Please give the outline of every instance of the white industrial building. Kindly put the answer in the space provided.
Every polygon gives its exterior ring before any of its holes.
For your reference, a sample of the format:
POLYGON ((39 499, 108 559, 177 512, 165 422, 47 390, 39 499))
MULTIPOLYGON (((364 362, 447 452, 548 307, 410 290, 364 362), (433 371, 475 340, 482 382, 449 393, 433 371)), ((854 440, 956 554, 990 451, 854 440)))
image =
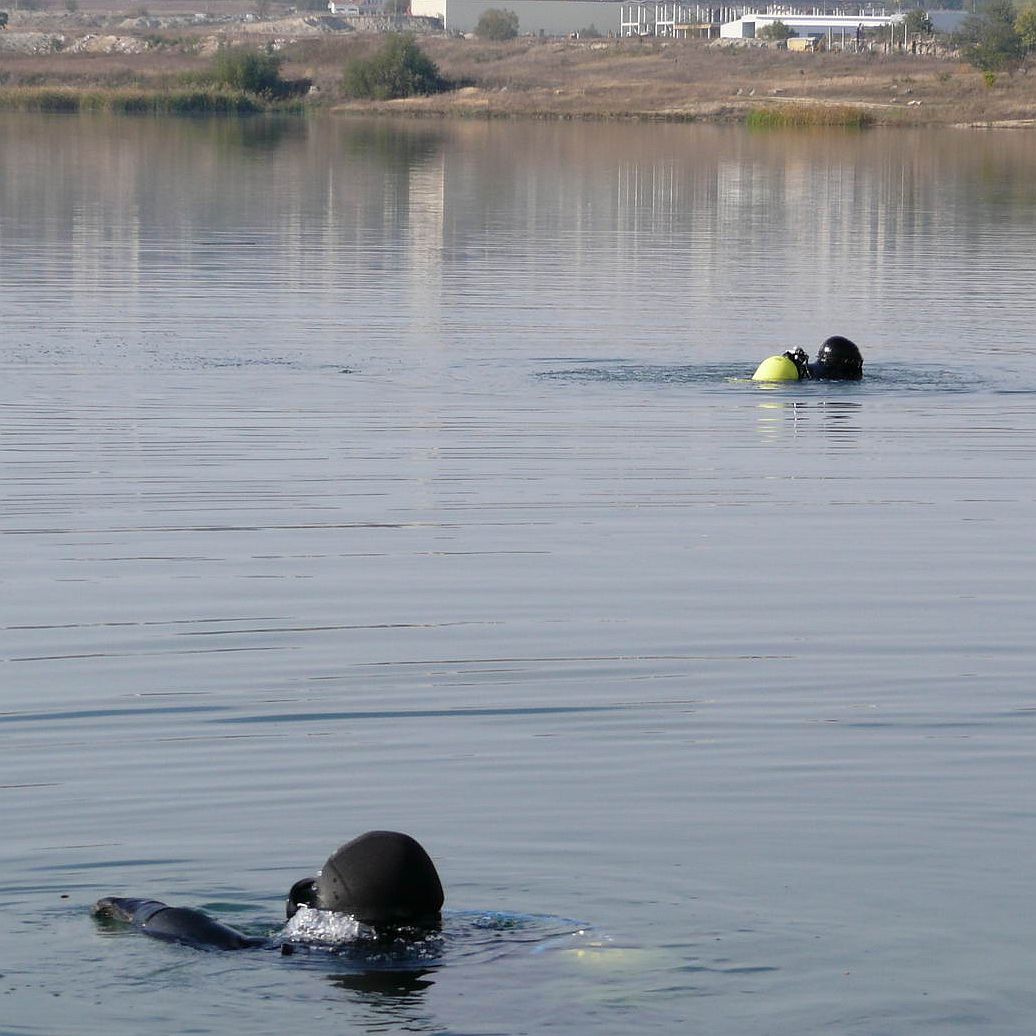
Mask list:
POLYGON ((621 36, 657 36, 678 38, 699 37, 703 38, 752 39, 767 25, 780 21, 802 38, 827 37, 829 41, 852 39, 865 31, 897 25, 903 21, 903 12, 891 14, 880 4, 810 3, 779 2, 765 3, 728 0, 724 3, 694 2, 675 0, 626 0, 621 9, 619 32, 621 36))
POLYGON ((483 13, 489 9, 506 9, 515 13, 519 20, 519 34, 565 36, 593 26, 603 35, 615 34, 618 30, 622 3, 617 0, 411 0, 411 13, 416 16, 439 18, 443 21, 445 31, 452 33, 467 33, 473 31, 483 13))
POLYGON ((796 14, 792 13, 773 14, 747 13, 734 20, 720 26, 720 37, 728 39, 746 39, 755 38, 763 28, 780 21, 799 37, 824 37, 837 39, 854 38, 858 32, 898 25, 903 19, 903 14, 883 15, 796 14))
MULTIPOLYGON (((889 13, 881 3, 842 3, 837 0, 767 2, 738 0, 536 0, 411 0, 412 15, 440 19, 447 33, 472 33, 484 11, 494 8, 512 10, 519 18, 519 34, 566 36, 593 27, 604 36, 645 37, 752 39, 767 25, 780 20, 802 38, 825 37, 831 42, 856 38, 857 32, 901 24, 903 12, 889 13)), ((940 21, 941 12, 929 12, 939 32, 955 27, 953 17, 940 21)), ((947 12, 960 18, 961 12, 947 12)))
POLYGON ((708 38, 718 35, 719 25, 737 18, 747 10, 745 4, 732 2, 721 4, 669 2, 665 0, 634 0, 621 5, 619 34, 625 37, 660 36, 678 37, 697 36, 708 38))

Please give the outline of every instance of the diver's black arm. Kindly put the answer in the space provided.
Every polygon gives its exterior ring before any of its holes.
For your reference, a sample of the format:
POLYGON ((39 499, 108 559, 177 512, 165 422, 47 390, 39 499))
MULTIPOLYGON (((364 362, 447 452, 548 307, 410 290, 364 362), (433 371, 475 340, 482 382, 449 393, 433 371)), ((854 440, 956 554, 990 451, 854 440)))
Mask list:
POLYGON ((159 901, 116 897, 108 897, 98 901, 93 910, 96 916, 132 924, 151 937, 204 949, 243 949, 267 945, 266 939, 246 935, 211 918, 203 912, 195 909, 172 907, 159 901))

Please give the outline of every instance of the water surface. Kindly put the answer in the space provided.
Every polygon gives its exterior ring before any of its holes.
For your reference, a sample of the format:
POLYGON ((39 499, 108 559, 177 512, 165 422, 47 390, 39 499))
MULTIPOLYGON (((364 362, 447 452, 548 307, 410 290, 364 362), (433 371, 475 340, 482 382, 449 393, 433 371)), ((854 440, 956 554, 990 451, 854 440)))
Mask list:
POLYGON ((629 1033, 1019 1033, 1031 1027, 1036 954, 1027 907, 1036 839, 1033 665, 1034 396, 1033 311, 1036 145, 1028 135, 940 132, 774 135, 704 127, 2 117, 0 152, 3 692, 0 701, 0 1009, 4 1033, 271 1032, 629 1033), (146 895, 204 908, 251 931, 277 931, 283 894, 342 841, 370 827, 397 827, 420 837, 440 866, 451 913, 431 957, 386 971, 345 959, 199 953, 97 928, 88 908, 102 894, 146 895), (763 356, 838 333, 859 341, 868 365, 861 385, 758 386, 744 380, 763 356))

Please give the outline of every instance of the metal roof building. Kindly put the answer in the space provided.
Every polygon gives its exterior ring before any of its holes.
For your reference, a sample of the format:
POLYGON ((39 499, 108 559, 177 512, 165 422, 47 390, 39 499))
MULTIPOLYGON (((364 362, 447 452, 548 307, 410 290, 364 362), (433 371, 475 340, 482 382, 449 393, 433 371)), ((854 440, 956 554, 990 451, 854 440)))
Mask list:
POLYGON ((801 37, 841 35, 855 35, 858 30, 885 28, 901 22, 904 16, 901 12, 891 15, 806 14, 784 13, 778 14, 746 13, 735 20, 721 25, 720 38, 737 39, 755 38, 760 30, 777 22, 782 23, 801 37))
POLYGON ((841 3, 836 0, 812 3, 777 2, 766 3, 731 0, 721 3, 710 3, 706 0, 627 0, 621 7, 620 36, 648 36, 753 39, 757 30, 780 20, 801 36, 854 34, 858 28, 869 29, 898 23, 903 17, 902 13, 889 14, 881 3, 841 3))

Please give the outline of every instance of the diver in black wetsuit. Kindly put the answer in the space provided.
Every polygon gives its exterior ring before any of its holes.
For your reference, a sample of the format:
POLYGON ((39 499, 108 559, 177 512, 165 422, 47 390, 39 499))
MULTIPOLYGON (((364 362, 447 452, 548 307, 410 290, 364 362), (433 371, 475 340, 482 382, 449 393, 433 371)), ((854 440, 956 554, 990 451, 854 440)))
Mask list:
MULTIPOLYGON (((289 920, 302 907, 345 913, 380 931, 403 928, 431 930, 440 927, 444 894, 436 868, 424 848, 414 838, 398 832, 371 831, 337 848, 315 878, 305 878, 292 885, 285 907, 289 920)), ((155 900, 110 897, 99 900, 93 911, 98 917, 131 923, 152 937, 202 948, 239 949, 277 945, 269 939, 245 935, 195 909, 172 907, 155 900)))
POLYGON ((861 380, 863 375, 863 360, 859 349, 855 343, 842 336, 833 336, 826 339, 822 344, 813 363, 808 362, 808 356, 799 348, 790 357, 800 369, 800 378, 814 380, 861 380))
POLYGON ((855 343, 842 336, 831 336, 822 343, 815 361, 811 363, 807 354, 800 348, 767 358, 759 366, 751 379, 755 381, 777 382, 813 380, 859 381, 863 376, 863 360, 859 349, 855 343))

